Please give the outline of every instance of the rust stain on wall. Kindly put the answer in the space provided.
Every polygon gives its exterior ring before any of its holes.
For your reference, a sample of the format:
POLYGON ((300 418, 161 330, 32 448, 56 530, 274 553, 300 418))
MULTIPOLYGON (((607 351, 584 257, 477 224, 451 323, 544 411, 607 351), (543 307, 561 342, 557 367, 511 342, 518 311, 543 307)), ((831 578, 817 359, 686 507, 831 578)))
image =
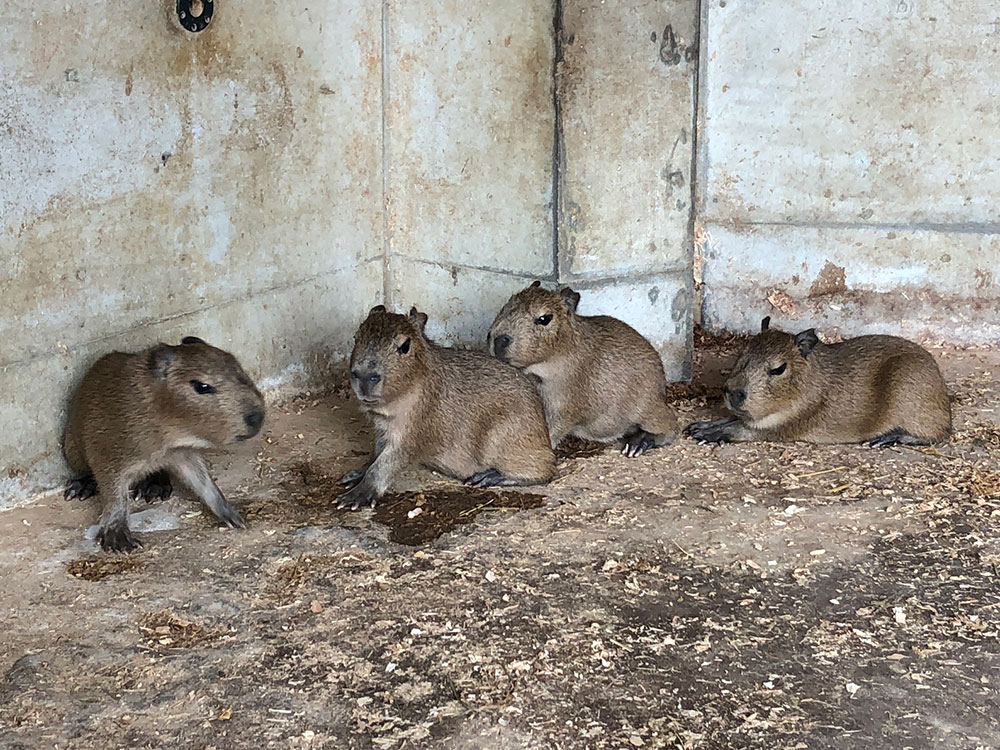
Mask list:
POLYGON ((837 294, 847 291, 845 271, 844 267, 835 265, 828 260, 812 284, 809 291, 809 297, 816 297, 837 294))

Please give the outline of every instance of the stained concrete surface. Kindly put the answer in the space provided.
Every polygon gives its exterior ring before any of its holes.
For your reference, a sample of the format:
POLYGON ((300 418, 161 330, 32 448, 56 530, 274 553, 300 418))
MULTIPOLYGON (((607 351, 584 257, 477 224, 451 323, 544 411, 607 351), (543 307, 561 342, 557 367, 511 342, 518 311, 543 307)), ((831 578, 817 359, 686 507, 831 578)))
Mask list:
POLYGON ((455 0, 429 5, 411 0, 388 2, 386 145, 390 262, 393 276, 406 277, 412 260, 492 270, 529 277, 551 276, 552 208, 552 3, 524 0, 475 6, 455 0))
POLYGON ((557 84, 559 146, 557 254, 559 280, 584 291, 590 310, 623 318, 648 338, 662 354, 669 379, 690 377, 692 305, 692 177, 694 142, 694 93, 697 65, 697 3, 681 0, 629 3, 597 3, 566 0, 559 5, 557 84))
MULTIPOLYGON (((331 481, 365 459, 370 438, 352 403, 342 396, 303 397, 276 409, 262 438, 212 460, 220 483, 250 521, 246 531, 218 530, 194 503, 180 497, 141 510, 176 530, 147 531, 143 551, 126 558, 99 554, 85 534, 97 515, 93 504, 57 500, 0 514, 0 576, 15 582, 0 593, 5 619, 0 646, 0 745, 13 748, 201 747, 698 748, 1000 748, 994 717, 998 708, 997 599, 998 440, 996 352, 937 351, 956 407, 956 433, 950 443, 931 450, 874 450, 857 446, 758 445, 704 446, 685 440, 632 461, 615 452, 564 459, 554 484, 540 489, 545 507, 511 513, 493 512, 419 547, 394 544, 376 515, 332 511, 331 481)), ((727 366, 735 343, 702 348, 693 386, 672 389, 684 420, 718 411, 719 369, 727 366)), ((457 486, 426 471, 403 476, 401 488, 457 486)))
POLYGON ((35 489, 52 485, 63 471, 58 444, 68 391, 87 365, 107 350, 138 348, 193 333, 237 353, 250 372, 268 388, 294 388, 328 369, 330 359, 345 356, 358 316, 382 295, 381 66, 380 3, 329 1, 291 8, 276 2, 222 4, 209 29, 192 38, 169 24, 169 2, 129 2, 98 11, 87 2, 5 9, 0 30, 0 256, 3 299, 0 328, 5 344, 0 360, 0 467, 0 507, 28 498, 35 489))
POLYGON ((0 508, 26 501, 60 477, 59 439, 68 393, 86 366, 107 350, 139 348, 193 333, 236 353, 271 397, 328 381, 330 371, 343 366, 354 330, 368 308, 381 301, 403 310, 416 303, 429 313, 431 334, 450 344, 479 345, 493 316, 508 295, 539 277, 551 282, 583 280, 586 310, 625 316, 659 347, 671 377, 685 377, 690 360, 690 239, 684 227, 690 208, 661 193, 687 179, 683 122, 690 120, 692 64, 669 67, 647 36, 669 22, 691 37, 693 5, 683 2, 670 12, 651 5, 635 16, 620 9, 583 28, 583 5, 566 13, 591 55, 574 58, 562 78, 568 126, 573 135, 569 173, 556 174, 556 7, 548 0, 467 5, 325 0, 292 10, 278 4, 220 4, 208 30, 188 35, 170 23, 171 1, 118 5, 112 19, 81 2, 4 14, 0 107, 0 215, 0 263, 5 301, 0 323, 6 346, 0 361, 0 419, 6 427, 0 446, 0 508), (593 214, 583 244, 595 250, 561 262, 557 256, 556 186, 563 177, 593 214), (615 157, 624 179, 600 180, 596 145, 577 139, 573 126, 593 117, 627 140, 615 157), (624 119, 613 98, 630 80, 643 91, 624 119), (661 123, 680 144, 642 146, 642 131, 661 123), (657 163, 652 171, 632 169, 651 152, 657 163), (593 108, 569 87, 575 80, 593 101, 593 108), (627 247, 628 263, 608 262, 627 247), (656 186, 651 213, 643 193, 656 186), (593 57, 606 43, 617 53, 593 57), (626 245, 609 241, 619 231, 626 245))
POLYGON ((1000 333, 1000 251, 996 194, 1000 172, 992 147, 1000 126, 994 69, 1000 56, 996 14, 990 6, 968 0, 940 3, 843 1, 838 3, 715 1, 703 3, 700 84, 699 237, 704 265, 704 318, 710 326, 746 330, 770 308, 792 325, 823 325, 851 334, 874 330, 891 330, 964 344, 990 344, 1000 333), (829 263, 841 283, 832 285, 820 276, 829 263))

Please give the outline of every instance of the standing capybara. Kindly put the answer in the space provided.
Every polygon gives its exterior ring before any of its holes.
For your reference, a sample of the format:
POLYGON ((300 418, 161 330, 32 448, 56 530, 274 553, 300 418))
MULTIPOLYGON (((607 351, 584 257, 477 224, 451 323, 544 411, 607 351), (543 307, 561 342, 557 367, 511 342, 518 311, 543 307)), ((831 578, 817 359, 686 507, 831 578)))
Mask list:
POLYGON ((170 493, 169 475, 184 482, 223 522, 232 527, 244 526, 240 516, 214 483, 200 451, 251 438, 259 432, 265 416, 263 398, 234 356, 195 337, 186 337, 179 346, 160 344, 139 353, 112 352, 100 358, 85 375, 71 402, 63 447, 68 464, 79 476, 68 484, 66 497, 86 498, 100 491, 104 503, 97 540, 106 551, 129 551, 140 545, 128 527, 129 496, 170 493))

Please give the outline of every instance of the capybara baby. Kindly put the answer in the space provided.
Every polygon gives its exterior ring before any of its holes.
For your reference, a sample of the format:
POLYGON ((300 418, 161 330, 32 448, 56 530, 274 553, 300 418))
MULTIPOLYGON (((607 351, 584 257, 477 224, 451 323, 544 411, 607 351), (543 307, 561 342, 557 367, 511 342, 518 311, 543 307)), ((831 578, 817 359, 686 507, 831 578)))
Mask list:
POLYGON ((424 333, 427 316, 413 308, 408 315, 392 314, 381 305, 374 307, 357 332, 350 362, 352 390, 374 426, 376 448, 369 463, 342 476, 341 483, 351 488, 339 498, 338 507, 354 509, 370 505, 389 488, 396 475, 408 465, 423 465, 476 486, 543 484, 552 478, 556 464, 549 444, 542 405, 532 384, 518 371, 481 353, 452 349, 434 344, 424 333))
POLYGON ((569 287, 554 291, 543 288, 538 281, 512 296, 497 315, 488 333, 488 346, 493 355, 537 379, 553 448, 568 435, 604 443, 624 439, 623 454, 636 457, 651 448, 671 443, 677 432, 676 414, 666 401, 666 383, 662 360, 652 344, 625 322, 609 316, 584 316, 577 313, 580 295, 569 287))
POLYGON ((244 526, 238 511, 227 501, 211 477, 201 451, 248 439, 259 433, 266 413, 262 396, 233 355, 194 337, 186 337, 179 346, 160 344, 139 353, 112 352, 103 356, 86 373, 71 402, 63 447, 67 463, 78 476, 67 486, 66 497, 86 498, 99 492, 104 502, 97 540, 106 551, 129 551, 141 545, 128 527, 129 497, 170 494, 170 476, 183 482, 229 527, 244 526))
POLYGON ((724 403, 733 416, 720 420, 692 423, 686 432, 697 440, 710 442, 733 441, 802 441, 818 443, 867 443, 878 446, 894 444, 924 445, 945 440, 951 431, 951 408, 943 377, 932 355, 921 346, 896 336, 866 335, 833 344, 820 343, 814 328, 793 334, 769 328, 770 318, 763 318, 760 334, 751 339, 739 356, 724 386, 724 403))

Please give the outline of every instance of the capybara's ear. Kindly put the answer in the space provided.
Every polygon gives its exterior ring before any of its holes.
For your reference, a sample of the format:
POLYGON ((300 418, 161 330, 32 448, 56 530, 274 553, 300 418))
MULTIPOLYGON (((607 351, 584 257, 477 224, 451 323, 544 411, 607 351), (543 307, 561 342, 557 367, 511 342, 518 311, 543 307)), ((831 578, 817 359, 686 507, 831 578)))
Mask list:
POLYGON ((369 312, 369 314, 377 313, 386 312, 386 306, 381 304, 373 307, 369 312))
POLYGON ((428 318, 427 314, 418 311, 414 305, 410 310, 408 316, 411 321, 422 334, 423 332, 428 318))
POLYGON ((767 316, 762 319, 761 324, 761 329, 760 327, 761 332, 765 331, 769 329, 771 319, 770 316, 767 316))
POLYGON ((204 344, 207 343, 199 337, 191 336, 185 336, 181 341, 181 345, 204 344))
POLYGON ((808 356, 819 342, 815 329, 811 328, 794 335, 794 342, 804 358, 808 356))
POLYGON ((149 354, 149 366, 155 377, 160 380, 165 380, 168 374, 171 365, 176 359, 177 354, 175 348, 165 344, 160 343, 151 350, 149 354))
POLYGON ((535 288, 540 287, 541 283, 540 280, 536 280, 528 287, 531 288, 535 288))
POLYGON ((559 293, 570 313, 575 313, 581 297, 579 293, 568 287, 563 287, 559 293))

